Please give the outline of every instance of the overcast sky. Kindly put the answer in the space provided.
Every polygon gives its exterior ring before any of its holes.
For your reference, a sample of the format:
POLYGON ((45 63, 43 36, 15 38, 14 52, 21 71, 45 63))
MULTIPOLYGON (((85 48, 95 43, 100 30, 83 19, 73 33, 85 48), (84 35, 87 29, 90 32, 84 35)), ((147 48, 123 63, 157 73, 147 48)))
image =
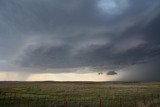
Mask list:
POLYGON ((0 0, 0 72, 7 72, 9 76, 13 71, 22 74, 18 77, 22 78, 36 73, 46 73, 55 74, 59 73, 63 74, 67 73, 90 74, 89 72, 103 72, 107 79, 110 76, 118 76, 119 80, 160 80, 159 76, 160 74, 160 4, 160 0, 0 0), (107 75, 107 72, 112 72, 114 75, 107 75))

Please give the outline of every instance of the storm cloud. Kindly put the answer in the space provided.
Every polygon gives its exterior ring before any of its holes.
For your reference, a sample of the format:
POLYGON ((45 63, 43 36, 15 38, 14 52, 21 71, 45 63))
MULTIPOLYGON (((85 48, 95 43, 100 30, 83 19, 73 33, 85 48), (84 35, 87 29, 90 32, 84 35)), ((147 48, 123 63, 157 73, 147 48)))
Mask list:
POLYGON ((114 71, 111 71, 107 72, 107 75, 114 75, 118 74, 114 71))
MULTIPOLYGON (((17 70, 21 71, 25 70, 27 73, 27 70, 31 72, 37 70, 35 69, 46 71, 49 69, 57 69, 63 69, 58 72, 71 72, 65 69, 75 69, 89 67, 87 68, 98 70, 118 70, 126 68, 136 65, 146 64, 153 62, 155 58, 159 58, 160 54, 160 1, 158 0, 151 1, 151 0, 86 0, 81 0, 77 1, 73 0, 23 0, 16 0, 12 1, 8 0, 0 0, 0 70, 17 70)), ((147 72, 155 72, 160 74, 156 69, 155 71, 144 71, 147 72)), ((160 69, 158 65, 158 61, 156 68, 160 69)), ((139 72, 143 71, 139 68, 139 72)))

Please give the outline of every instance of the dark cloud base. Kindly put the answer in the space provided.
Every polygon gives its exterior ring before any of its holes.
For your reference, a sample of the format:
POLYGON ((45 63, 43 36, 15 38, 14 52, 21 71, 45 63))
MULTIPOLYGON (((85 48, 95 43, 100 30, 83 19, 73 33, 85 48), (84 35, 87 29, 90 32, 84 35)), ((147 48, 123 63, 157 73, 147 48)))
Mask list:
MULTIPOLYGON (((111 70, 116 71, 127 68, 134 65, 138 66, 142 64, 147 66, 150 65, 151 71, 146 70, 146 72, 157 74, 160 74, 159 62, 153 65, 149 62, 154 62, 155 58, 159 59, 160 53, 160 1, 158 0, 153 1, 145 0, 124 0, 120 1, 114 0, 113 1, 107 0, 105 1, 114 3, 116 7, 109 6, 110 10, 104 7, 100 7, 99 3, 103 0, 98 1, 94 0, 82 0, 78 1, 70 0, 67 1, 63 0, 49 0, 45 1, 41 0, 37 0, 33 1, 29 0, 16 0, 12 1, 0 0, 0 47, 0 58, 1 60, 0 65, 1 69, 5 66, 13 66, 17 69, 24 68, 44 70, 51 69, 66 69, 89 67, 98 70, 111 70), (159 70, 154 70, 155 68, 159 70)), ((136 70, 143 73, 143 68, 136 70)), ((69 72, 64 70, 59 72, 69 72)), ((129 68, 128 71, 132 71, 129 68)))

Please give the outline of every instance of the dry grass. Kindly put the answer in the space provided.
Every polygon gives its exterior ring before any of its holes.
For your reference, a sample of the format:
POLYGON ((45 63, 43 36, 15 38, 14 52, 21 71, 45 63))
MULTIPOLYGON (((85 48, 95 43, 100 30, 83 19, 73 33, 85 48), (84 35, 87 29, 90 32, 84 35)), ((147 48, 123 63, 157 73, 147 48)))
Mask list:
POLYGON ((143 103, 145 103, 150 102, 154 100, 160 100, 160 82, 106 82, 51 82, 47 81, 49 82, 0 82, 0 106, 9 107, 17 106, 22 107, 41 107, 39 106, 46 107, 52 107, 56 106, 58 107, 62 106, 73 107, 119 107, 123 106, 124 107, 132 107, 139 106, 139 104, 144 104, 146 107, 154 105, 155 106, 154 104, 158 105, 160 103, 156 102, 153 102, 148 105, 143 103))

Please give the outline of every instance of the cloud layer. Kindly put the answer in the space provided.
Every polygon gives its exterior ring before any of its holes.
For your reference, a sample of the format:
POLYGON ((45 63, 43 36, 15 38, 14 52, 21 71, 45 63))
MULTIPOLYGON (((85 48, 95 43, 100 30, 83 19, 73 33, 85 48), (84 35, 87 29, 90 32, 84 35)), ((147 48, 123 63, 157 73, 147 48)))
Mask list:
MULTIPOLYGON (((68 69, 88 67, 89 68, 99 70, 117 70, 125 68, 129 66, 148 63, 160 55, 160 30, 159 32, 160 24, 160 1, 158 0, 153 1, 149 0, 120 0, 82 0, 78 1, 70 0, 26 0, 17 0, 11 1, 1 0, 0 3, 0 69, 4 70, 35 71, 35 69, 42 71, 49 69, 68 69)), ((59 70, 59 72, 70 72, 67 70, 59 70)), ((151 72, 150 70, 145 72, 151 72)))

